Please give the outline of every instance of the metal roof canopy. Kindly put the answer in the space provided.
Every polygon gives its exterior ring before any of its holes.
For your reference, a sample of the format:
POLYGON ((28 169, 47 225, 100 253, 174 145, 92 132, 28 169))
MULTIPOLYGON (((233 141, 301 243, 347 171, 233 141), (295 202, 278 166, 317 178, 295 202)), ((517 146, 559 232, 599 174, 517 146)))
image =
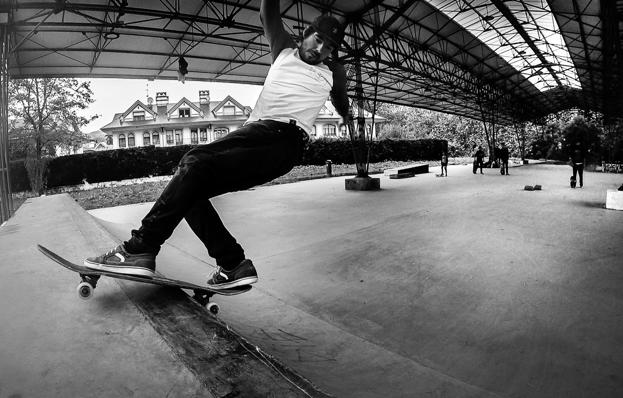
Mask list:
MULTIPOLYGON (((623 0, 358 0, 340 1, 318 0, 280 1, 285 26, 295 38, 300 38, 305 27, 318 15, 328 12, 348 22, 347 35, 340 57, 349 70, 351 97, 359 93, 367 100, 419 107, 505 124, 526 120, 535 120, 553 112, 574 107, 602 112, 609 120, 623 117, 622 49, 623 31, 623 0), (361 89, 356 89, 355 63, 360 63, 361 89)), ((159 79, 177 79, 178 59, 182 55, 188 63, 188 80, 262 84, 270 66, 269 49, 259 21, 259 0, 206 1, 202 0, 111 0, 55 1, 3 0, 0 7, 0 24, 8 24, 10 35, 9 73, 12 78, 33 77, 113 77, 159 79)))

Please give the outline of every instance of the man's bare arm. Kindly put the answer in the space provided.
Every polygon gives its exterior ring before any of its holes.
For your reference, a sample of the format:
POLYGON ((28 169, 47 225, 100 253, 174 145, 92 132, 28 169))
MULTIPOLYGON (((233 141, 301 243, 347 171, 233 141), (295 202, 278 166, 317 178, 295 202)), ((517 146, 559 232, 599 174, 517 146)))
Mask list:
POLYGON ((260 19, 262 23, 265 35, 268 40, 271 51, 273 62, 284 48, 295 48, 296 44, 284 28, 280 13, 280 0, 262 0, 260 8, 260 19))
POLYGON ((347 84, 347 79, 345 70, 342 64, 333 61, 329 66, 333 74, 333 86, 331 92, 331 101, 337 112, 343 119, 343 123, 348 123, 350 116, 350 106, 346 88, 347 84))

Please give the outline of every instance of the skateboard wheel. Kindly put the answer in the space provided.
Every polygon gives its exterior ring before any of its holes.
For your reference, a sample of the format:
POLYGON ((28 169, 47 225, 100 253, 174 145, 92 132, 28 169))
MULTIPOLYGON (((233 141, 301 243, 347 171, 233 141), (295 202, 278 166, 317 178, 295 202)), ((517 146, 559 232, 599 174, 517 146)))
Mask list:
POLYGON ((87 300, 91 298, 93 291, 93 287, 90 283, 86 282, 83 282, 78 285, 77 290, 78 294, 81 299, 87 300))
POLYGON ((219 307, 218 304, 211 302, 212 303, 208 303, 207 308, 212 314, 217 315, 219 311, 219 307))

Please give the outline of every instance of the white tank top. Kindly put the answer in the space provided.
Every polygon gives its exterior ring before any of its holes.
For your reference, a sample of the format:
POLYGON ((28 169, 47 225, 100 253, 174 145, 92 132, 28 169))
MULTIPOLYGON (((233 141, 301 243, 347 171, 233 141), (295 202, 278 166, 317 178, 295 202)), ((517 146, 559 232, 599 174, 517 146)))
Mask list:
POLYGON ((332 71, 325 64, 310 65, 300 59, 297 48, 284 48, 270 68, 260 95, 252 112, 246 123, 260 120, 273 120, 287 123, 294 119, 298 126, 310 134, 316 118, 329 96, 333 83, 332 71))

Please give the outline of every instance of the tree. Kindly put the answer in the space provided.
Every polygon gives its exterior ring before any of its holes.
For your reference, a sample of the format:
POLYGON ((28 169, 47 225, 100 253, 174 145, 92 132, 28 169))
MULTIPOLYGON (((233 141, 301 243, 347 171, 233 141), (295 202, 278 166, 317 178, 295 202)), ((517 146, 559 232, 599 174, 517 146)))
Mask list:
POLYGON ((79 129, 97 117, 86 118, 78 114, 94 101, 90 87, 90 82, 79 82, 75 79, 65 78, 32 78, 12 80, 9 86, 9 111, 11 118, 10 138, 18 150, 26 154, 26 166, 33 191, 41 194, 43 190, 43 176, 45 169, 45 159, 56 155, 57 148, 75 149, 84 142, 84 136, 79 129))
POLYGON ((483 145, 482 135, 483 129, 481 122, 464 117, 423 109, 396 105, 382 104, 376 111, 386 119, 378 135, 379 139, 416 139, 431 138, 448 140, 449 156, 471 156, 477 146, 483 145))
POLYGON ((515 144, 514 145, 509 145, 509 149, 513 152, 513 146, 516 148, 515 150, 525 162, 528 146, 538 139, 538 129, 535 124, 528 122, 516 122, 511 128, 510 126, 509 137, 512 139, 508 141, 515 144))
POLYGON ((592 162, 597 162, 601 161, 601 130, 593 123, 588 122, 583 116, 576 116, 570 123, 566 125, 562 133, 563 139, 562 151, 568 157, 573 151, 576 145, 579 144, 583 151, 587 161, 592 162))

